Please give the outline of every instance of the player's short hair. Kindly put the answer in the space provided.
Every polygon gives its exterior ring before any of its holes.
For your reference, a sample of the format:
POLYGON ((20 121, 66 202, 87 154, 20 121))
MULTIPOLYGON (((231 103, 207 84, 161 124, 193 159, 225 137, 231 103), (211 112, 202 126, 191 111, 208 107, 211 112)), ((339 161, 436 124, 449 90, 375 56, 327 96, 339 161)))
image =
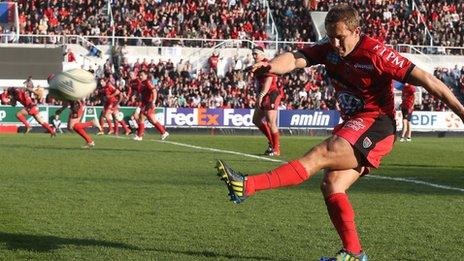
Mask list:
POLYGON ((7 90, 8 95, 12 96, 16 95, 16 89, 13 87, 9 87, 7 90))
POLYGON ((347 4, 339 4, 332 7, 327 14, 325 20, 325 26, 331 25, 336 23, 339 22, 344 22, 349 30, 353 31, 358 27, 360 26, 360 17, 356 9, 351 6, 347 4))

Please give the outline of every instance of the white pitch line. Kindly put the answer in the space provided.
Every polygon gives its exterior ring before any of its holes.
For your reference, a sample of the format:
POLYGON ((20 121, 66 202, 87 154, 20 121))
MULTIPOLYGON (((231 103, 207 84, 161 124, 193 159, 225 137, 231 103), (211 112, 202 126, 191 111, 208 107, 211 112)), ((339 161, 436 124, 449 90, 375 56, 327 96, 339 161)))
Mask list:
MULTIPOLYGON (((277 162, 282 163, 287 162, 278 159, 274 159, 266 157, 249 154, 233 151, 218 149, 214 148, 202 147, 199 146, 182 143, 170 141, 163 141, 154 139, 150 139, 147 141, 152 141, 161 143, 165 143, 194 149, 203 150, 222 153, 228 154, 232 154, 242 156, 259 159, 272 162, 277 162)), ((113 136, 105 136, 119 139, 130 139, 129 137, 113 136)))
POLYGON ((183 143, 169 141, 165 141, 153 140, 154 141, 162 143, 166 143, 180 146, 185 147, 202 150, 217 152, 231 154, 253 158, 268 161, 275 162, 284 163, 285 161, 255 155, 249 154, 233 151, 219 149, 204 147, 197 146, 183 143))
POLYGON ((395 181, 402 182, 411 183, 429 186, 430 187, 438 188, 448 190, 453 190, 457 191, 464 192, 464 189, 460 188, 443 185, 436 184, 418 180, 402 178, 389 177, 381 176, 377 176, 369 175, 365 177, 369 177, 367 178, 381 179, 395 181))
MULTIPOLYGON (((184 147, 221 153, 237 155, 247 157, 259 159, 272 162, 284 163, 287 161, 265 157, 244 153, 234 151, 218 149, 214 148, 204 147, 182 143, 170 141, 164 141, 151 139, 148 141, 153 141, 161 143, 165 143, 184 147)), ((367 175, 366 178, 378 179, 416 184, 436 188, 447 190, 452 190, 462 192, 464 192, 463 188, 454 187, 443 185, 436 184, 428 182, 417 180, 412 179, 400 178, 381 176, 367 175)), ((124 137, 116 137, 114 138, 127 139, 131 139, 124 137)), ((114 137, 113 135, 108 137, 114 137)))

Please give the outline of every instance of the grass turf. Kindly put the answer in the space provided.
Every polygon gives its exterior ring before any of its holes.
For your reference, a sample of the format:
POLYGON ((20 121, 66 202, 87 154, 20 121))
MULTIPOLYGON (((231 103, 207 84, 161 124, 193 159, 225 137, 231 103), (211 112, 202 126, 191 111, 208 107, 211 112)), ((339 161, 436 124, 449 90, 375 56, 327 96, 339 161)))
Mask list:
MULTIPOLYGON (((281 164, 244 156, 202 150, 153 141, 159 136, 147 136, 143 142, 107 137, 96 137, 97 148, 91 150, 79 149, 83 142, 77 135, 60 135, 54 140, 44 134, 0 135, 0 259, 72 259, 207 260, 317 260, 322 255, 331 255, 341 247, 338 237, 331 226, 319 188, 321 174, 297 187, 261 192, 240 205, 229 204, 226 188, 215 175, 214 163, 217 158, 225 160, 236 169, 250 174, 268 170, 281 164)), ((356 220, 363 245, 371 260, 455 260, 464 255, 464 192, 435 188, 424 185, 363 177, 351 190, 349 194, 357 215, 356 220)), ((392 154, 384 159, 382 167, 372 174, 388 177, 413 179, 446 186, 464 188, 462 150, 464 138, 415 138, 412 143, 397 143, 392 154)), ((261 136, 198 136, 171 135, 170 141, 259 155, 267 145, 261 136)), ((299 156, 323 139, 306 137, 282 137, 282 160, 289 160, 299 156)))

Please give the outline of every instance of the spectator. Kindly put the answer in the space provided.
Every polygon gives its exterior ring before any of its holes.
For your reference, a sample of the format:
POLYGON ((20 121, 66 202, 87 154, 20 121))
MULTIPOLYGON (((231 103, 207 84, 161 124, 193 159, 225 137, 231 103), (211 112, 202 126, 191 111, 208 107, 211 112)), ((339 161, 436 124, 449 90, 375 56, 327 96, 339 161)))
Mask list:
POLYGON ((217 72, 218 65, 219 61, 219 53, 216 51, 215 50, 209 58, 208 61, 209 68, 217 72))
POLYGON ((76 62, 76 58, 71 48, 68 48, 65 53, 64 55, 65 57, 65 62, 76 62))

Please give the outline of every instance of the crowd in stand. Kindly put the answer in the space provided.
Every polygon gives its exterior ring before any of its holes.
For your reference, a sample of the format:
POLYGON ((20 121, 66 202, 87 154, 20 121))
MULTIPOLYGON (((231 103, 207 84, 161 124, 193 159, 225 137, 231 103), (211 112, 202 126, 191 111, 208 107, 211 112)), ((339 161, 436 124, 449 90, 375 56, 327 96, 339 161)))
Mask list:
MULTIPOLYGON (((426 28, 432 33, 434 44, 446 46, 464 46, 464 24, 463 14, 464 2, 455 0, 420 1, 418 9, 412 10, 405 1, 335 0, 312 1, 311 6, 301 4, 308 1, 286 0, 282 1, 270 0, 269 4, 278 27, 280 40, 297 41, 312 41, 316 39, 311 25, 309 10, 327 11, 330 5, 342 2, 350 2, 359 10, 366 33, 388 43, 426 44, 426 28)), ((266 30, 266 9, 260 1, 238 0, 206 0, 167 1, 157 0, 142 1, 126 0, 112 0, 111 6, 116 36, 197 38, 210 39, 247 39, 256 41, 269 39, 266 30)), ((141 70, 149 71, 159 92, 158 106, 174 107, 243 108, 253 108, 255 103, 255 87, 251 75, 241 70, 252 62, 250 58, 234 60, 224 77, 219 77, 215 67, 211 65, 201 70, 195 70, 190 63, 185 61, 175 64, 171 61, 138 61, 131 66, 125 61, 115 62, 109 60, 105 65, 93 69, 97 79, 106 78, 124 93, 121 105, 136 106, 138 102, 136 95, 129 89, 128 84, 131 74, 136 74, 141 70), (236 66, 238 62, 245 66, 236 66)), ((103 36, 110 35, 112 30, 109 19, 107 1, 100 0, 36 1, 18 0, 20 28, 22 34, 26 33, 56 35, 68 35, 103 36)), ((334 96, 334 89, 325 75, 324 67, 313 67, 280 77, 280 84, 285 87, 285 97, 280 108, 295 109, 335 109, 337 105, 334 96)), ((436 76, 441 79, 462 99, 464 93, 464 68, 442 69, 438 68, 435 72, 436 76)), ((424 94, 420 108, 424 110, 443 110, 446 106, 428 94, 424 94)), ((141 39, 137 40, 123 40, 119 45, 146 45, 161 44, 161 41, 141 39)), ((101 105, 100 94, 96 93, 87 100, 88 105, 101 105)), ((107 44, 107 38, 96 38, 97 44, 107 44)), ((52 99, 48 99, 48 103, 57 103, 52 99)))
MULTIPOLYGON (((114 21, 114 27, 110 23, 107 1, 100 0, 38 1, 18 0, 19 6, 20 33, 60 35, 109 36, 114 28, 117 36, 217 39, 247 39, 253 41, 268 40, 269 36, 266 28, 267 10, 262 1, 238 0, 207 0, 165 1, 159 0, 141 1, 117 0, 111 1, 111 8, 114 21)), ((421 1, 415 10, 406 1, 360 0, 353 1, 343 0, 331 0, 311 1, 313 5, 304 5, 309 1, 293 0, 276 1, 270 0, 269 5, 279 32, 279 39, 287 41, 315 41, 316 37, 312 27, 309 10, 326 11, 334 4, 342 2, 349 2, 360 12, 366 32, 382 41, 392 44, 400 43, 416 45, 429 45, 431 38, 434 46, 464 46, 464 2, 457 0, 421 1)), ((151 45, 162 44, 161 40, 122 40, 120 44, 139 45, 151 45)), ((106 44, 108 39, 104 37, 94 38, 96 44, 106 44)), ((195 42, 179 42, 175 44, 195 45, 195 42)), ((441 49, 424 49, 423 51, 436 52, 441 49)))
MULTIPOLYGON (((462 103, 464 103, 464 66, 460 67, 456 66, 453 68, 436 68, 433 75, 442 81, 449 87, 462 103)), ((428 93, 423 93, 422 98, 422 103, 418 109, 426 111, 431 111, 429 110, 437 111, 448 110, 447 106, 442 102, 428 93)))
MULTIPOLYGON (((142 70, 149 71, 153 82, 158 91, 158 97, 157 106, 166 107, 213 108, 255 108, 256 94, 255 82, 251 74, 237 68, 245 68, 253 63, 250 57, 243 60, 236 57, 229 65, 224 77, 219 77, 216 69, 210 65, 199 71, 192 69, 192 65, 187 61, 181 61, 176 65, 170 60, 165 61, 145 60, 138 60, 130 66, 125 59, 116 72, 109 60, 102 66, 93 71, 97 79, 107 79, 123 93, 121 101, 121 106, 137 106, 139 102, 137 98, 137 93, 130 89, 130 79, 134 77, 142 70), (237 63, 242 64, 237 67, 237 63)), ((334 95, 334 89, 326 77, 324 66, 302 69, 281 77, 279 85, 284 86, 285 99, 281 103, 281 109, 336 109, 336 101, 334 95)), ((99 90, 103 86, 99 85, 96 92, 86 101, 88 105, 103 105, 99 90)), ((46 102, 50 104, 59 104, 59 102, 50 97, 46 102)))
POLYGON ((316 36, 314 30, 312 30, 312 23, 311 18, 309 14, 310 10, 309 8, 302 4, 302 1, 292 1, 286 0, 282 1, 278 0, 270 0, 270 7, 273 11, 273 16, 275 20, 276 25, 279 29, 279 39, 286 41, 301 42, 316 41, 316 36))
MULTIPOLYGON (((209 108, 254 108, 256 100, 255 82, 251 74, 242 70, 237 70, 237 60, 232 61, 224 77, 219 77, 215 68, 209 68, 197 71, 192 69, 192 65, 187 61, 180 61, 177 65, 171 61, 139 60, 131 65, 124 61, 116 73, 110 61, 92 71, 98 79, 107 79, 122 92, 121 106, 138 106, 137 93, 131 90, 129 82, 131 78, 136 77, 137 73, 143 70, 149 71, 153 82, 158 91, 157 106, 164 107, 209 108)), ((298 70, 280 77, 279 83, 283 88, 285 94, 279 109, 309 109, 322 110, 337 109, 337 104, 334 94, 335 90, 326 76, 326 72, 323 66, 298 70)), ((434 75, 446 84, 463 103, 464 101, 464 65, 461 69, 457 67, 451 68, 436 68, 434 75)), ((416 106, 416 110, 433 111, 440 111, 447 110, 446 105, 428 93, 422 92, 422 104, 416 106)), ((86 101, 87 105, 102 105, 101 85, 99 85, 95 93, 86 101)), ((41 97, 38 103, 60 105, 60 102, 48 96, 46 100, 41 97)), ((244 67, 252 61, 241 61, 244 67)))
POLYGON ((42 1, 18 0, 19 18, 20 33, 23 34, 29 33, 41 35, 106 35, 110 27, 109 17, 105 12, 105 6, 108 1, 102 0, 82 0, 60 1, 42 1))
MULTIPOLYGON (((203 1, 198 0, 180 1, 130 1, 116 0, 111 2, 111 9, 114 22, 115 36, 144 37, 186 38, 197 39, 234 39, 267 40, 268 36, 266 32, 266 10, 260 1, 239 0, 217 1, 213 0, 203 1)), ((99 0, 45 1, 33 1, 19 0, 19 10, 20 30, 21 34, 30 33, 36 34, 61 35, 106 36, 112 35, 113 28, 110 22, 107 1, 99 0)), ((155 45, 162 43, 158 40, 131 40, 121 39, 120 45, 126 44, 131 45, 155 45)), ((109 39, 105 37, 94 37, 94 44, 106 44, 109 39)), ((196 45, 196 42, 190 42, 189 46, 196 45)))
MULTIPOLYGON (((451 46, 462 47, 464 44, 464 2, 457 0, 418 1, 419 5, 414 9, 407 5, 407 1, 376 1, 360 0, 356 1, 338 0, 327 0, 318 2, 316 10, 321 11, 327 11, 331 5, 343 2, 353 4, 360 13, 364 30, 367 34, 377 38, 383 42, 391 44, 430 45, 432 39, 433 46, 451 46)), ((445 50, 434 48, 424 48, 423 51, 430 53, 443 53, 445 50)), ((461 50, 447 50, 451 54, 464 54, 461 50)))
POLYGON ((146 2, 133 1, 128 5, 122 1, 115 1, 113 8, 117 36, 154 37, 181 38, 220 39, 234 39, 267 40, 266 26, 266 11, 259 1, 250 1, 246 0, 238 1, 217 1, 213 0, 205 1, 189 0, 191 1, 144 1, 146 2))

